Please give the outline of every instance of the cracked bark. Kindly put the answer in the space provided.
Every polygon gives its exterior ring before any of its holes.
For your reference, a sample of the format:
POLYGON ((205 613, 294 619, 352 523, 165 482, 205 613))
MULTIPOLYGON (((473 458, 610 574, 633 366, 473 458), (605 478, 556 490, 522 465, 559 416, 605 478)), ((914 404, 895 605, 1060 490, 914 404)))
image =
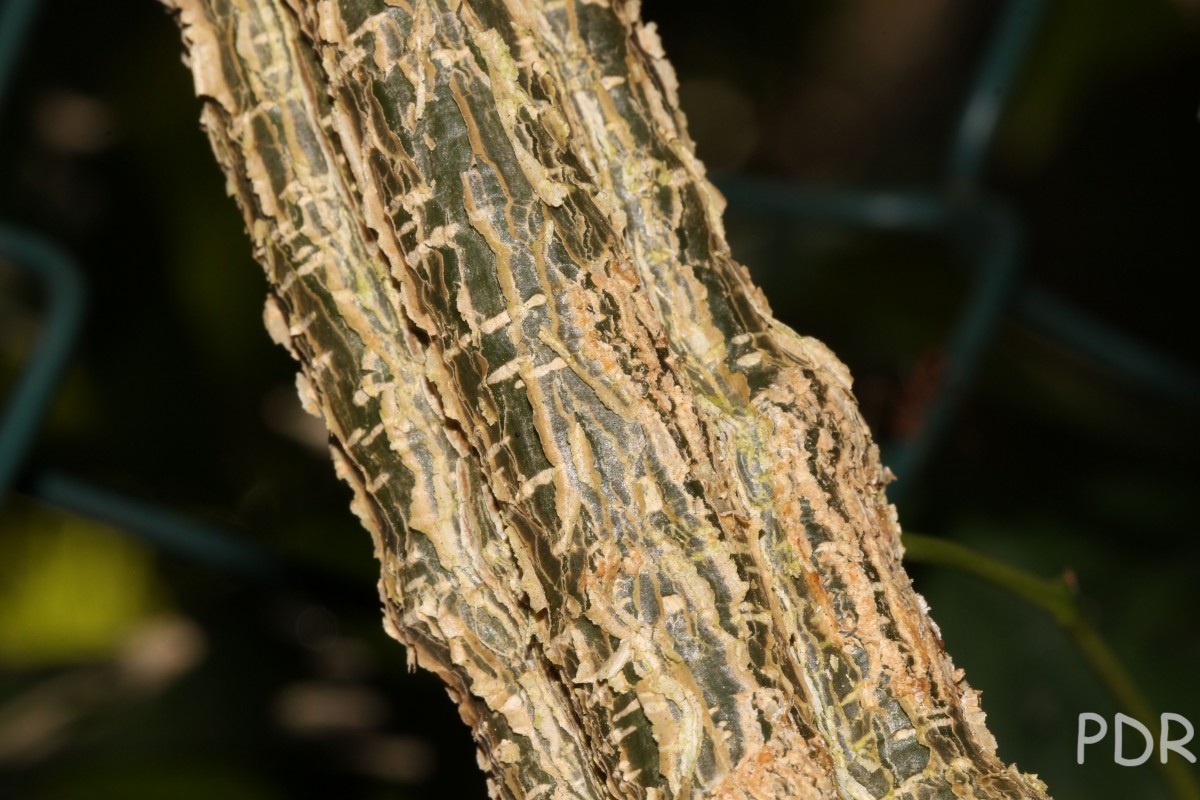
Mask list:
POLYGON ((899 528, 883 492, 887 476, 852 396, 848 371, 825 347, 775 321, 763 296, 729 254, 722 228, 722 199, 705 178, 678 110, 673 73, 635 1, 600 0, 164 0, 178 12, 207 132, 268 277, 267 330, 300 361, 299 390, 306 407, 327 421, 337 473, 354 488, 353 508, 375 540, 386 626, 417 664, 440 675, 474 735, 493 796, 503 798, 1046 798, 1040 782, 999 761, 975 694, 954 667, 900 564, 899 528))

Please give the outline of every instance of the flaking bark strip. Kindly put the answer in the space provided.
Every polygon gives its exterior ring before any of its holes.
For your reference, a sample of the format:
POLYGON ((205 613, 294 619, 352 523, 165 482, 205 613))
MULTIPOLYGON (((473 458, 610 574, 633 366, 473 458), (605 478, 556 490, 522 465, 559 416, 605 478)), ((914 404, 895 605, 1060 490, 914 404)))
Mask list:
POLYGON ((419 665, 441 675, 475 736, 493 796, 507 798, 1045 798, 1044 786, 1000 762, 978 706, 900 565, 899 527, 882 491, 888 478, 853 399, 848 371, 826 348, 774 321, 763 295, 729 254, 721 223, 723 202, 694 156, 675 94, 675 79, 652 27, 640 23, 637 3, 600 0, 166 0, 179 14, 208 133, 270 282, 267 327, 302 363, 301 395, 328 423, 337 471, 355 490, 354 509, 375 539, 386 625, 419 665))

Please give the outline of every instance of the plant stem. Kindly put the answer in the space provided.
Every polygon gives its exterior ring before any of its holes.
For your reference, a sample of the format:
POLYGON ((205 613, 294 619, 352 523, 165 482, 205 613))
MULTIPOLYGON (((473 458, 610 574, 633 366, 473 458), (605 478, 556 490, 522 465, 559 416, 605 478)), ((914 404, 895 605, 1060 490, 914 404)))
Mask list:
MULTIPOLYGON (((1151 727, 1159 716, 1116 654, 1083 615, 1077 593, 1064 577, 1047 578, 1028 572, 961 544, 922 534, 904 533, 903 538, 907 559, 912 562, 947 567, 983 580, 1027 602, 1046 613, 1062 628, 1124 713, 1151 727)), ((1177 759, 1168 759, 1166 763, 1159 762, 1160 771, 1176 800, 1200 800, 1200 789, 1191 771, 1177 759)))

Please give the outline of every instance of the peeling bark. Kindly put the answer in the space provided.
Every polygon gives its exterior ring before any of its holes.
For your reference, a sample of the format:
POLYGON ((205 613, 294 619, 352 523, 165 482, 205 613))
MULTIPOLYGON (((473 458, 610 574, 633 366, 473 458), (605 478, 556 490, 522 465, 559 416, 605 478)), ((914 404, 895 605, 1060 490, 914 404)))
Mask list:
POLYGON ((723 202, 694 156, 658 37, 632 0, 164 0, 177 11, 209 136, 270 282, 266 327, 300 361, 300 397, 329 427, 336 470, 354 489, 353 508, 375 540, 386 626, 418 665, 440 675, 473 732, 494 798, 1046 798, 1041 782, 999 762, 975 694, 955 668, 902 567, 898 522, 883 493, 888 477, 853 399, 848 371, 825 347, 774 320, 763 296, 729 254, 722 227, 723 202))

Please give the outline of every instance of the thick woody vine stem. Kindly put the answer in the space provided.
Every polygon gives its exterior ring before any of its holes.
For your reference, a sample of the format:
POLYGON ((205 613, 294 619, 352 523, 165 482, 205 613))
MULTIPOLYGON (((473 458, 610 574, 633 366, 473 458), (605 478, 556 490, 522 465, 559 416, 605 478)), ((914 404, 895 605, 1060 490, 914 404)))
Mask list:
POLYGON ((355 490, 354 508, 375 539, 386 625, 418 664, 443 678, 475 737, 493 796, 503 798, 1045 798, 1043 786, 998 761, 975 694, 952 663, 900 564, 900 531, 883 491, 887 476, 852 397, 847 369, 820 344, 778 323, 723 239, 721 198, 704 177, 678 110, 673 73, 636 3, 613 0, 167 0, 178 12, 208 132, 270 281, 266 326, 301 362, 301 398, 328 423, 338 472, 355 490))

